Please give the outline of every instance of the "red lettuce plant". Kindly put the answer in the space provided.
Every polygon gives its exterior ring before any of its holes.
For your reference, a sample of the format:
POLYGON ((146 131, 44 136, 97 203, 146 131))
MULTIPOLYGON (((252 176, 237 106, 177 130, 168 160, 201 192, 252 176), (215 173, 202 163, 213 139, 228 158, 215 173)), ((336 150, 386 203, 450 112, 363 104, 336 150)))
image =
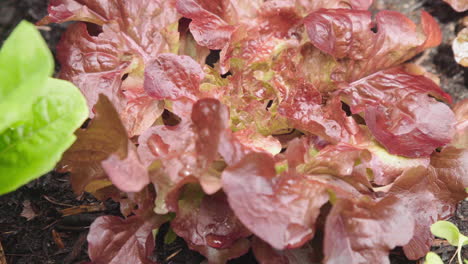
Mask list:
POLYGON ((92 119, 88 127, 77 132, 78 140, 64 156, 59 168, 70 172, 75 193, 90 192, 100 199, 112 198, 120 203, 124 218, 109 216, 98 218, 92 226, 88 238, 91 263, 156 263, 151 257, 154 241, 152 231, 171 219, 172 230, 212 263, 220 263, 245 254, 251 247, 259 263, 389 263, 388 254, 394 247, 402 247, 408 259, 419 259, 428 252, 433 238, 429 228, 432 223, 451 216, 458 202, 466 197, 465 188, 468 184, 468 163, 466 113, 468 102, 464 101, 451 108, 451 97, 414 65, 404 63, 419 53, 440 43, 441 33, 435 20, 424 11, 418 24, 394 11, 382 11, 373 18, 368 10, 371 0, 323 1, 288 0, 133 0, 52 0, 49 7, 49 14, 40 24, 75 21, 64 34, 57 50, 61 68, 60 77, 75 83, 87 97, 92 119), (205 63, 208 53, 210 58, 219 55, 219 60, 210 66, 205 63))

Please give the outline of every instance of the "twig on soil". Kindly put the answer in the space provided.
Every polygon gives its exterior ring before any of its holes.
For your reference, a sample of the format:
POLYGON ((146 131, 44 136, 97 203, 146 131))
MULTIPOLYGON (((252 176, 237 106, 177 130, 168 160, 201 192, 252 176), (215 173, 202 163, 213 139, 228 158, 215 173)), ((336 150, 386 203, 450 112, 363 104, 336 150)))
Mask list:
POLYGON ((49 197, 45 195, 42 196, 42 197, 51 203, 57 205, 69 207, 73 207, 73 205, 61 203, 56 201, 49 197))
POLYGON ((79 227, 69 226, 57 225, 57 229, 63 230, 66 231, 77 231, 81 232, 86 230, 89 229, 89 226, 85 227, 79 227))
POLYGON ((60 210, 60 212, 63 216, 67 216, 79 214, 84 213, 97 212, 106 210, 105 206, 102 202, 98 204, 82 205, 78 206, 74 206, 70 208, 65 208, 67 209, 60 210))
POLYGON ((165 260, 165 262, 167 262, 171 259, 173 258, 182 251, 182 248, 180 249, 168 256, 165 260))
POLYGON ((58 248, 62 249, 66 247, 65 246, 63 242, 59 233, 54 229, 52 231, 52 237, 54 241, 58 248))
POLYGON ((52 226, 56 224, 59 220, 56 220, 54 221, 43 228, 41 229, 44 230, 45 230, 52 226))

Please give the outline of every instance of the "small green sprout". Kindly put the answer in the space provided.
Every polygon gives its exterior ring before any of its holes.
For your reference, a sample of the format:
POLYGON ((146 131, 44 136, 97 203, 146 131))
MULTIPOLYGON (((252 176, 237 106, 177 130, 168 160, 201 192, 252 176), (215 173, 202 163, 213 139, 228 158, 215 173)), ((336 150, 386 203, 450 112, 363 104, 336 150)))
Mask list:
MULTIPOLYGON (((450 222, 446 221, 438 221, 431 226, 431 231, 433 235, 446 239, 450 244, 457 247, 456 255, 457 255, 459 264, 468 263, 466 259, 462 261, 461 253, 462 247, 468 244, 468 237, 467 237, 460 233, 459 229, 455 225, 450 222)), ((429 252, 426 256, 425 264, 439 264, 443 263, 439 256, 433 252, 429 252)))

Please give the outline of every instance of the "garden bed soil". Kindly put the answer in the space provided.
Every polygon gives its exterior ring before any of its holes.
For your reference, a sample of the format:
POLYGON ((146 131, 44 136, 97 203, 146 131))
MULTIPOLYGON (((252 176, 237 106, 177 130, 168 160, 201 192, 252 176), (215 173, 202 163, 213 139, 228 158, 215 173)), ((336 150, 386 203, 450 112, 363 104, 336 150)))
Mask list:
MULTIPOLYGON (((76 196, 70 189, 68 175, 52 172, 12 193, 0 197, 0 264, 4 261, 9 264, 61 264, 80 263, 88 261, 86 237, 90 225, 94 219, 102 215, 119 215, 119 205, 112 202, 100 203, 89 195, 76 196)), ((459 21, 465 14, 456 13, 446 4, 438 0, 375 0, 374 9, 388 9, 400 11, 416 20, 420 10, 424 9, 433 15, 440 23, 445 38, 441 46, 424 53, 413 60, 440 78, 442 88, 451 94, 455 101, 468 98, 468 70, 456 64, 453 58, 451 43, 460 28, 459 21)), ((14 27, 23 19, 36 22, 46 14, 47 0, 0 0, 0 44, 6 38, 14 27)), ((203 261, 203 257, 197 253, 189 250, 182 239, 178 237, 172 244, 163 244, 164 234, 168 229, 167 225, 161 228, 158 236, 155 256, 160 263, 183 264, 189 263, 197 264, 203 261)), ((456 214, 450 221, 456 224, 464 234, 468 234, 468 202, 465 201, 459 204, 456 214)), ((66 25, 52 25, 41 32, 53 52, 66 25)), ((440 255, 445 263, 449 262, 456 249, 444 241, 436 239, 432 250, 440 255)), ((399 248, 391 253, 392 264, 401 264, 418 263, 406 259, 399 248)), ((230 262, 241 264, 256 263, 250 251, 246 256, 230 262)), ((464 256, 468 259, 468 252, 464 251, 464 256)))

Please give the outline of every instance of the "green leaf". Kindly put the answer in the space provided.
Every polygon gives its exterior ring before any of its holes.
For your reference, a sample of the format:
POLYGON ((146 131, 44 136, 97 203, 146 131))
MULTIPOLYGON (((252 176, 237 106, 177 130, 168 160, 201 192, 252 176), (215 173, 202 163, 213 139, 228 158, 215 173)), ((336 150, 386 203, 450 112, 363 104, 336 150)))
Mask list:
POLYGON ((426 256, 424 264, 444 264, 440 257, 435 253, 433 252, 429 252, 426 256))
POLYGON ((37 29, 33 25, 28 22, 22 21, 15 29, 5 42, 0 52, 0 133, 14 123, 22 119, 25 114, 30 110, 32 105, 36 98, 44 93, 44 86, 47 81, 48 77, 52 75, 54 67, 54 63, 52 55, 37 29))
POLYGON ((454 246, 458 246, 460 237, 460 233, 458 228, 453 224, 447 221, 438 221, 431 226, 431 231, 435 236, 443 238, 447 240, 450 244, 454 246))
POLYGON ((25 121, 16 123, 11 127, 0 133, 0 194, 11 191, 51 170, 60 159, 63 152, 75 141, 75 137, 73 133, 84 121, 88 115, 88 111, 85 99, 76 87, 72 84, 66 81, 49 78, 45 86, 47 94, 37 98, 33 104, 31 112, 25 121))

